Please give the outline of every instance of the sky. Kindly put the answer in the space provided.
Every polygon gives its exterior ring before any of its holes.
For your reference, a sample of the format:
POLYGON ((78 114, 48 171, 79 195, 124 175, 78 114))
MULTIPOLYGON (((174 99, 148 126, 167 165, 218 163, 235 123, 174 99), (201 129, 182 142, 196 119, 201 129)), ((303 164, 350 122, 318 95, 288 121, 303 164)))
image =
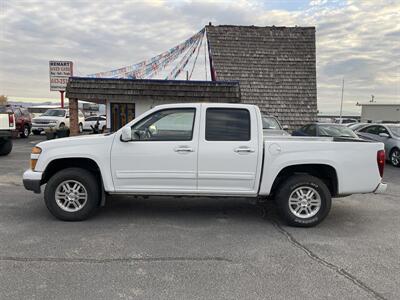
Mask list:
MULTIPOLYGON (((48 60, 70 60, 74 62, 74 75, 80 76, 113 69, 133 64, 156 55, 180 43, 197 32, 211 21, 213 25, 300 26, 316 26, 318 108, 321 113, 333 113, 339 111, 342 80, 345 80, 343 111, 358 112, 357 102, 368 102, 373 94, 376 102, 400 102, 400 0, 342 0, 338 1, 316 0, 285 0, 263 1, 256 0, 212 1, 182 1, 68 0, 0 0, 0 94, 6 94, 11 100, 44 101, 60 98, 58 92, 49 92, 48 60)), ((192 79, 205 80, 204 53, 200 53, 192 79)), ((165 74, 160 73, 158 77, 163 78, 165 74)))

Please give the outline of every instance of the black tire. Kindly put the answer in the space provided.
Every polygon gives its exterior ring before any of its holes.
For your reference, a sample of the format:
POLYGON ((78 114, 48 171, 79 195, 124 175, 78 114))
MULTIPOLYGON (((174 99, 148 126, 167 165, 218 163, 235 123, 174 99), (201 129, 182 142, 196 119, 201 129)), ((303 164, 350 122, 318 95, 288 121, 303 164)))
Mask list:
POLYGON ((29 137, 30 133, 30 127, 28 125, 24 125, 23 130, 20 134, 21 139, 22 138, 26 138, 29 137))
POLYGON ((41 131, 36 130, 32 130, 32 133, 35 135, 40 135, 41 131))
POLYGON ((390 153, 389 158, 389 159, 391 163, 394 167, 400 167, 400 149, 396 148, 393 148, 390 153))
POLYGON ((4 156, 7 155, 11 152, 13 147, 13 143, 11 138, 7 139, 0 139, 0 156, 4 156))
POLYGON ((331 205, 331 194, 325 183, 319 179, 313 176, 305 174, 300 174, 298 175, 293 175, 280 185, 277 191, 275 199, 277 203, 281 216, 288 225, 298 227, 311 227, 316 225, 323 221, 330 211, 331 205), (307 190, 312 191, 317 196, 309 200, 304 199, 304 205, 309 207, 300 208, 296 215, 294 211, 301 206, 300 201, 298 205, 292 203, 290 208, 289 200, 293 192, 298 198, 297 190, 300 194, 307 190), (318 195, 320 200, 320 206, 318 210, 316 205, 310 204, 309 201, 317 201, 318 195), (309 217, 306 215, 298 216, 305 211, 307 215, 307 209, 311 212, 309 217))
POLYGON ((47 183, 44 194, 44 198, 46 206, 53 216, 64 221, 82 221, 87 219, 95 213, 100 203, 100 187, 98 182, 93 174, 85 169, 77 168, 68 168, 60 171, 53 175, 47 183), (87 192, 87 199, 85 204, 78 211, 70 212, 63 209, 58 205, 55 196, 56 190, 59 185, 68 180, 73 180, 83 185, 87 192))
POLYGON ((78 127, 79 125, 79 133, 82 133, 83 131, 83 124, 81 123, 79 123, 78 127))

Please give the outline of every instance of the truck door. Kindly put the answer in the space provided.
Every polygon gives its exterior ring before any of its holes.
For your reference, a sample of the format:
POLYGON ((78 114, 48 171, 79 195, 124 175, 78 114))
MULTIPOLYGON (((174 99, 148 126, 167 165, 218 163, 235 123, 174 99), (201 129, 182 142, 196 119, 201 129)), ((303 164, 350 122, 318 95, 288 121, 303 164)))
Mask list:
POLYGON ((258 170, 259 142, 259 134, 256 120, 257 120, 256 110, 252 109, 247 106, 233 106, 203 105, 202 108, 199 145, 198 174, 198 188, 200 193, 243 194, 252 194, 257 192, 256 178, 258 170))
POLYGON ((111 155, 111 165, 113 178, 116 191, 124 192, 171 193, 193 193, 197 191, 197 163, 200 104, 194 104, 183 108, 166 108, 154 112, 135 123, 131 128, 134 140, 127 142, 121 141, 119 135, 114 142, 111 155))

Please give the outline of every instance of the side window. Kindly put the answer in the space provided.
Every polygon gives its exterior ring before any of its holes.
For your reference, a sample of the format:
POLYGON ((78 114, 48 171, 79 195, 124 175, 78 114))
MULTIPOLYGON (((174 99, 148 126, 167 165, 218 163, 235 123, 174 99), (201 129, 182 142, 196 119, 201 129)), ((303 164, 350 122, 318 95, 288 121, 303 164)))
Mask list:
POLYGON ((135 140, 150 141, 188 141, 192 140, 194 122, 195 118, 195 108, 185 108, 179 109, 168 109, 155 112, 138 123, 132 126, 132 135, 135 140))
POLYGON ((314 124, 312 124, 308 126, 304 131, 307 135, 312 136, 316 136, 316 125, 314 124))
POLYGON ((360 130, 360 132, 369 133, 369 134, 373 134, 377 135, 378 133, 378 126, 370 126, 366 127, 360 130))
POLYGON ((383 133, 390 135, 386 128, 382 126, 378 126, 378 134, 383 133))
POLYGON ((234 109, 222 108, 208 108, 206 112, 206 122, 205 137, 207 141, 250 141, 250 112, 246 109, 240 109, 232 108, 234 109))
POLYGON ((14 111, 15 117, 20 117, 21 116, 21 112, 20 109, 15 109, 14 111))

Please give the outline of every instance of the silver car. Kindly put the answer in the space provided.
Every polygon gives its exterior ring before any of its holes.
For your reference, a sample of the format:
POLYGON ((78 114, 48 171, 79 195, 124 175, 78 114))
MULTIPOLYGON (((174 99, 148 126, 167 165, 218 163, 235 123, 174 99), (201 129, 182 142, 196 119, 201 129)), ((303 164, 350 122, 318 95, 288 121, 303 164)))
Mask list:
POLYGON ((385 145, 386 159, 390 161, 393 166, 400 167, 400 124, 372 124, 367 126, 363 127, 356 132, 361 138, 368 140, 379 141, 384 143, 385 145))

